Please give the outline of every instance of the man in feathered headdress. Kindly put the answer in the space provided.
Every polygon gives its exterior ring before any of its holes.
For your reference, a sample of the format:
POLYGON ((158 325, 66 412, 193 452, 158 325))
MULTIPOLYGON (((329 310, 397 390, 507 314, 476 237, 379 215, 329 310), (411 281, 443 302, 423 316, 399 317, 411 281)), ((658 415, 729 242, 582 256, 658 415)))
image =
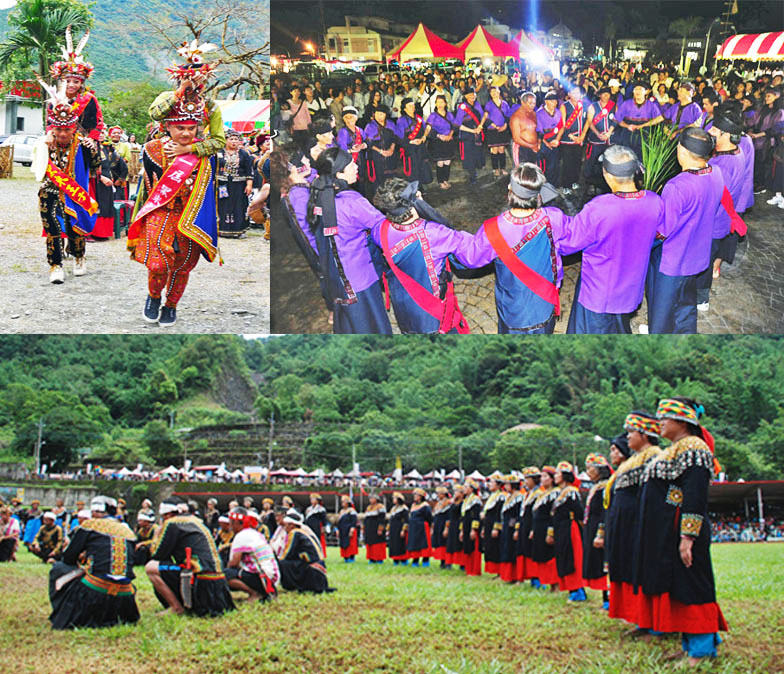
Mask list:
POLYGON ((47 258, 50 268, 50 283, 61 284, 65 279, 61 233, 67 235, 67 253, 74 258, 73 276, 83 276, 86 272, 85 257, 85 236, 90 234, 94 228, 98 206, 89 193, 89 173, 101 165, 97 146, 89 139, 77 132, 78 116, 76 106, 68 102, 65 91, 65 83, 61 83, 59 91, 40 82, 50 96, 47 110, 48 126, 52 141, 42 140, 35 146, 32 170, 38 180, 42 182, 39 192, 39 208, 46 236, 47 258))
MULTIPOLYGON (((55 62, 50 69, 50 74, 56 84, 65 85, 65 96, 74 109, 77 119, 80 133, 97 142, 100 138, 101 132, 106 128, 99 102, 93 94, 85 89, 85 83, 95 69, 92 64, 84 60, 82 53, 87 43, 90 34, 88 30, 74 49, 70 25, 66 30, 66 45, 62 49, 62 60, 55 62)), ((48 125, 46 138, 49 145, 54 142, 53 127, 48 125)))
POLYGON ((213 69, 201 59, 202 52, 214 49, 213 45, 198 45, 195 41, 179 50, 188 62, 169 70, 180 84, 177 90, 161 94, 151 106, 151 116, 159 122, 163 135, 147 143, 143 152, 144 181, 128 236, 128 246, 133 258, 148 268, 148 294, 143 313, 144 320, 166 328, 176 323, 176 307, 185 289, 190 274, 202 254, 210 263, 218 253, 215 178, 216 167, 215 152, 225 145, 219 108, 212 103, 205 102, 201 95, 204 81, 213 69), (210 128, 210 139, 199 140, 201 129, 207 123, 210 128), (162 296, 165 292, 166 300, 162 307, 162 296))

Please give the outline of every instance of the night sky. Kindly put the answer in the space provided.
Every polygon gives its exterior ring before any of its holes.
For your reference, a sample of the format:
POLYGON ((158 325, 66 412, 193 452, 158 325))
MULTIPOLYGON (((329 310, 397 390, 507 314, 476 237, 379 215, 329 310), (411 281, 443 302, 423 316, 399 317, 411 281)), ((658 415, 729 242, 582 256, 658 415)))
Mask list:
MULTIPOLYGON (((530 28, 530 2, 526 0, 507 1, 469 0, 377 0, 373 2, 336 0, 271 0, 272 51, 295 50, 294 36, 316 42, 322 30, 319 4, 323 9, 325 26, 344 24, 344 15, 375 15, 414 24, 421 20, 435 32, 453 33, 463 38, 484 18, 490 16, 507 25, 530 28)), ((583 43, 587 53, 596 44, 606 44, 605 27, 608 17, 612 16, 616 27, 616 39, 626 37, 656 37, 665 33, 670 22, 682 16, 704 17, 707 21, 722 14, 724 3, 719 0, 636 0, 624 2, 611 0, 589 1, 546 0, 538 2, 538 29, 547 30, 560 21, 564 22, 583 43)), ((784 3, 780 0, 738 0, 739 13, 730 17, 738 32, 749 33, 784 29, 784 3)))

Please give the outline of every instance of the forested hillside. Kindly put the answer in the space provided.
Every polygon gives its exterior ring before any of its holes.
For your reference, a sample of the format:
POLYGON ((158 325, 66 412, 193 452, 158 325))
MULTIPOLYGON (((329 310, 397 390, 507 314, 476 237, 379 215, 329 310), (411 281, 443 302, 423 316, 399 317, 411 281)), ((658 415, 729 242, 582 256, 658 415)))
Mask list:
POLYGON ((30 455, 39 421, 44 418, 44 455, 64 461, 82 457, 127 463, 139 460, 156 463, 180 455, 180 437, 167 428, 173 411, 177 428, 253 421, 314 425, 302 452, 304 468, 351 468, 352 445, 363 469, 391 470, 400 456, 404 469, 454 468, 461 458, 465 469, 507 470, 531 463, 584 457, 588 451, 606 451, 606 440, 619 432, 626 413, 632 409, 654 410, 659 397, 678 394, 697 397, 708 410, 704 422, 717 439, 717 455, 731 478, 779 477, 784 471, 784 368, 780 338, 746 337, 579 338, 413 337, 392 339, 381 337, 290 336, 251 341, 231 336, 173 336, 3 337, 0 341, 0 450, 5 458, 30 455), (503 432, 519 424, 536 424, 523 431, 503 432))

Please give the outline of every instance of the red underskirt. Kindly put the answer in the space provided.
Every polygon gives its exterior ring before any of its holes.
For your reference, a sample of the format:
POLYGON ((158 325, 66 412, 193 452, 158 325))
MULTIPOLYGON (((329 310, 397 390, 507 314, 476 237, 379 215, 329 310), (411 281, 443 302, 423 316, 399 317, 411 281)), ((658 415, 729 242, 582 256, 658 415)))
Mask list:
POLYGON ((323 532, 320 536, 321 545, 324 556, 325 558, 326 556, 326 538, 324 533, 323 532))
POLYGON ((693 634, 707 634, 729 630, 728 625, 717 602, 690 605, 684 604, 670 597, 668 593, 656 595, 646 595, 640 592, 638 624, 641 628, 652 629, 663 633, 682 632, 693 634))
POLYGON ((478 545, 478 541, 475 541, 475 548, 473 552, 469 554, 464 553, 465 565, 465 571, 467 576, 480 576, 482 573, 482 556, 478 545))
POLYGON ((544 563, 534 562, 538 578, 541 584, 546 585, 558 584, 558 576, 555 558, 554 558, 544 563))
POLYGON ((484 572, 488 574, 492 574, 495 575, 500 573, 500 563, 496 562, 488 561, 486 559, 485 563, 484 572))
POLYGON ((576 521, 572 521, 570 531, 574 565, 575 571, 564 577, 559 577, 558 581, 561 591, 572 591, 583 587, 582 570, 583 557, 582 550, 582 542, 579 527, 576 521))
POLYGON ((609 608, 608 615, 611 618, 621 619, 635 625, 639 624, 640 604, 642 593, 635 593, 631 584, 626 582, 612 581, 610 584, 609 608))
POLYGON ((514 582, 518 580, 517 575, 517 568, 515 562, 500 562, 500 578, 505 582, 514 582))
POLYGON ((114 217, 99 217, 96 219, 96 223, 91 234, 91 236, 98 238, 113 238, 114 234, 114 217))
POLYGON ((382 561, 386 559, 387 553, 387 548, 386 543, 382 542, 372 544, 366 544, 366 555, 368 560, 373 561, 382 561))
POLYGON ((455 564, 461 566, 465 566, 465 554, 461 549, 456 552, 451 553, 449 552, 445 552, 445 557, 444 561, 448 564, 455 564))
POLYGON ((608 580, 606 574, 598 578, 583 579, 584 586, 589 588, 595 590, 603 591, 608 589, 608 580))
POLYGON ((441 561, 445 560, 446 554, 446 546, 440 546, 438 547, 434 547, 432 557, 437 560, 441 560, 441 561))
POLYGON ((357 530, 353 529, 351 534, 349 543, 348 547, 340 549, 340 553, 342 558, 353 557, 358 554, 357 530))

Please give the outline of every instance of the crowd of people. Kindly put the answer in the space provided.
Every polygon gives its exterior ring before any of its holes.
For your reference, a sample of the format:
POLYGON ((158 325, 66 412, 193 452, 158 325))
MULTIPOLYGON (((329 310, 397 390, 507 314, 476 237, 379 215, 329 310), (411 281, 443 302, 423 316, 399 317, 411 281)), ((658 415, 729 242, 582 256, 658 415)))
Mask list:
POLYGON ((122 218, 128 227, 128 247, 132 258, 147 267, 149 292, 143 312, 144 321, 171 328, 176 322, 176 306, 200 257, 211 261, 219 256, 218 237, 243 238, 251 222, 264 226, 269 239, 267 211, 269 137, 258 133, 250 137, 247 151, 242 133, 231 130, 225 132, 219 105, 204 93, 205 85, 216 69, 203 58, 215 45, 187 43, 177 52, 185 61, 168 69, 176 88, 161 93, 148 109, 151 119, 143 147, 131 136, 126 143, 121 126, 107 128, 98 99, 85 86, 94 69, 81 54, 88 40, 86 35, 75 49, 69 27, 62 59, 51 65, 50 74, 56 84, 53 88, 41 82, 48 94, 46 134, 34 149, 33 171, 40 182, 39 205, 45 234, 50 283, 61 284, 66 281, 65 256, 73 258, 73 277, 86 275, 86 242, 115 237, 115 219, 122 218), (138 169, 141 173, 137 191, 130 193, 129 184, 138 169))
POLYGON ((736 88, 734 78, 712 80, 699 75, 692 81, 673 77, 668 67, 635 69, 625 64, 602 69, 591 65, 566 68, 561 82, 547 70, 493 74, 423 69, 391 73, 379 81, 328 91, 317 81, 273 79, 273 123, 277 136, 270 169, 281 214, 318 279, 334 333, 391 333, 390 303, 401 333, 469 332, 453 292, 452 272, 466 276, 479 267, 496 273, 495 299, 500 333, 552 332, 560 309, 559 293, 565 256, 582 252, 582 269, 566 331, 573 333, 630 333, 630 319, 647 297, 648 321, 640 329, 652 333, 695 333, 698 311, 708 311, 712 283, 720 277, 722 262, 732 263, 746 227, 740 215, 754 205, 754 194, 772 190, 771 205, 783 202, 777 161, 784 147, 784 112, 780 104, 782 73, 776 72, 736 88), (457 230, 422 198, 434 178, 441 190, 450 190, 451 164, 459 158, 471 184, 489 158, 495 178, 507 177, 507 153, 513 160, 506 209, 472 228, 476 235, 457 230), (662 123, 677 146, 677 170, 659 195, 645 189, 642 145, 662 123), (554 206, 557 198, 568 198, 567 205, 589 198, 575 217, 554 206))
POLYGON ((162 500, 155 513, 152 502, 146 498, 136 516, 135 531, 130 528, 124 500, 97 495, 87 507, 80 501, 75 512, 68 512, 60 498, 53 509, 42 512, 36 499, 25 510, 18 499, 0 509, 0 562, 15 562, 20 541, 30 552, 52 566, 50 576, 51 621, 53 628, 98 627, 137 622, 139 615, 134 596, 135 567, 142 566, 162 607, 177 614, 187 613, 198 616, 216 616, 234 609, 232 590, 246 593, 248 600, 266 601, 277 597, 278 589, 318 593, 334 591, 327 583, 325 530, 326 511, 315 503, 303 515, 286 496, 275 510, 270 499, 265 499, 260 512, 254 508, 252 498, 246 498, 242 507, 234 500, 224 515, 216 509, 217 501, 211 498, 203 515, 196 504, 175 497, 162 500))
POLYGON ((749 542, 784 541, 784 520, 766 517, 763 525, 759 520, 752 521, 744 519, 739 516, 734 517, 712 516, 711 521, 713 542, 749 542))

